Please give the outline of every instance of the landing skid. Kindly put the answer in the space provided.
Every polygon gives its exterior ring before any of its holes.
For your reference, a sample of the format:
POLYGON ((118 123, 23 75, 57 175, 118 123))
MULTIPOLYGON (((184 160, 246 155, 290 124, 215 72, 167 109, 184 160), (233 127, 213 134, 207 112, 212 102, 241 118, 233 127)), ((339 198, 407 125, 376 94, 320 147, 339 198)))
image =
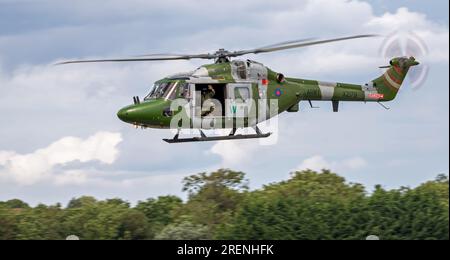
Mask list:
POLYGON ((183 138, 179 138, 179 133, 177 133, 173 139, 164 139, 162 140, 170 144, 175 143, 180 143, 199 142, 218 141, 229 140, 233 140, 252 139, 265 138, 269 137, 272 133, 263 133, 258 129, 260 128, 255 127, 256 134, 240 135, 242 134, 236 135, 236 129, 233 129, 229 136, 216 136, 208 137, 200 130, 201 137, 183 138))

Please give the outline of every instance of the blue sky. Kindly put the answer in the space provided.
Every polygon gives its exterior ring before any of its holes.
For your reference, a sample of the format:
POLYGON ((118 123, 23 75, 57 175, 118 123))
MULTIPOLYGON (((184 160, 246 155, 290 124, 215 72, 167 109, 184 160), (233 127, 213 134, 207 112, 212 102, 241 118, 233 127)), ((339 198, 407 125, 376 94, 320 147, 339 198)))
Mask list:
MULTIPOLYGON (((417 185, 442 173, 448 174, 449 63, 448 2, 439 0, 427 1, 412 0, 334 1, 241 1, 233 5, 222 6, 222 1, 182 0, 154 1, 107 1, 0 0, 0 111, 3 111, 0 130, 0 200, 20 198, 33 204, 63 202, 80 195, 91 195, 101 198, 121 197, 132 202, 160 195, 173 194, 181 196, 181 179, 190 174, 226 167, 247 172, 253 189, 271 182, 287 179, 290 171, 307 168, 330 168, 353 182, 363 183, 370 190, 376 183, 391 188, 417 185), (128 64, 77 65, 54 67, 53 63, 64 59, 125 56, 145 53, 178 52, 192 53, 210 51, 223 47, 233 50, 261 46, 286 40, 313 37, 326 38, 359 33, 376 33, 384 35, 413 35, 427 46, 428 52, 417 57, 428 70, 426 81, 417 88, 407 81, 388 112, 376 104, 343 104, 340 114, 331 113, 331 103, 318 103, 321 109, 312 110, 302 103, 300 113, 282 114, 278 119, 278 141, 273 145, 261 145, 255 141, 228 142, 205 144, 169 145, 160 140, 173 134, 163 130, 136 130, 118 120, 116 114, 118 109, 130 103, 134 95, 144 96, 153 82, 175 72, 193 70, 205 61, 187 61, 128 64)), ((379 53, 385 38, 361 40, 249 57, 289 76, 355 83, 365 83, 381 74, 378 66, 387 64, 388 59, 379 53)))

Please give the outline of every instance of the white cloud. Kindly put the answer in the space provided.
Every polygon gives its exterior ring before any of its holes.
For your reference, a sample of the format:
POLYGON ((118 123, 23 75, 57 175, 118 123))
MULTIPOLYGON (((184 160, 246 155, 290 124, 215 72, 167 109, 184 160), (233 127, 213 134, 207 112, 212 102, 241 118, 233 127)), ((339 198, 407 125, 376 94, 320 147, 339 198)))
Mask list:
POLYGON ((431 63, 448 62, 449 52, 449 38, 448 25, 433 22, 426 16, 420 13, 411 11, 406 8, 400 8, 394 12, 377 16, 368 3, 357 1, 309 1, 303 10, 294 8, 275 14, 273 18, 267 17, 267 25, 272 26, 278 37, 286 39, 295 32, 306 37, 316 37, 327 38, 335 36, 362 33, 372 33, 381 35, 381 38, 363 39, 311 47, 295 51, 290 51, 285 54, 281 52, 276 54, 256 56, 267 64, 290 75, 305 75, 317 77, 351 74, 365 74, 377 72, 376 67, 387 62, 384 57, 381 57, 380 50, 385 38, 395 33, 404 34, 412 33, 422 39, 428 48, 429 52, 425 57, 418 57, 422 62, 431 63), (314 20, 314 26, 304 26, 310 23, 314 20))
POLYGON ((423 14, 415 12, 411 12, 407 7, 402 7, 397 10, 396 13, 392 13, 388 12, 378 17, 372 17, 367 24, 369 26, 373 26, 376 28, 381 28, 385 30, 400 30, 398 29, 407 30, 415 30, 430 29, 437 26, 426 19, 428 18, 423 14))
POLYGON ((320 171, 323 169, 327 169, 343 173, 347 171, 353 170, 357 170, 365 167, 367 164, 366 160, 360 157, 355 157, 341 161, 327 161, 323 156, 317 155, 306 159, 294 170, 307 170, 307 169, 316 171, 320 171))
MULTIPOLYGON (((220 156, 221 160, 219 167, 239 167, 243 169, 253 165, 261 156, 262 150, 270 149, 278 144, 278 124, 279 116, 276 116, 268 120, 263 123, 259 124, 260 131, 264 133, 271 133, 270 137, 258 139, 248 140, 224 141, 216 142, 205 154, 214 154, 220 156)), ((247 128, 245 129, 240 129, 235 133, 238 135, 240 134, 245 135, 254 134, 255 130, 251 128, 247 128)), ((217 135, 224 136, 228 135, 230 130, 216 130, 212 131, 217 135)))
POLYGON ((68 170, 52 175, 54 184, 58 186, 75 185, 82 185, 87 183, 90 178, 89 177, 88 173, 84 170, 68 170))
POLYGON ((251 164, 253 155, 260 145, 257 141, 237 141, 239 142, 231 141, 221 141, 213 145, 209 151, 209 153, 215 154, 221 156, 221 167, 233 167, 247 164, 251 164))
POLYGON ((65 137, 55 142, 44 148, 36 150, 35 152, 27 154, 18 154, 14 152, 0 151, 0 177, 12 180, 21 185, 30 185, 40 181, 54 181, 56 184, 77 183, 83 182, 87 177, 82 173, 78 171, 66 171, 62 173, 58 173, 53 170, 57 166, 63 166, 68 163, 78 161, 82 163, 97 161, 106 164, 112 164, 117 158, 119 154, 117 146, 122 140, 121 133, 99 132, 94 135, 84 140, 80 138, 72 137, 65 137))

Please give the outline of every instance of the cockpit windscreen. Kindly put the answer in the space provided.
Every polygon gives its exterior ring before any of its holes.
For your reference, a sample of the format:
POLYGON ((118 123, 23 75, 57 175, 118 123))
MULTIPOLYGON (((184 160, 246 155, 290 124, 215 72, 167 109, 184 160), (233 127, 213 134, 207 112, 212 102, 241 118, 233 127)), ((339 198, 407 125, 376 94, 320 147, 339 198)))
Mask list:
POLYGON ((159 98, 172 99, 175 97, 176 93, 176 89, 175 89, 178 82, 167 82, 163 83, 158 83, 154 85, 151 91, 144 99, 145 100, 155 99, 159 98))

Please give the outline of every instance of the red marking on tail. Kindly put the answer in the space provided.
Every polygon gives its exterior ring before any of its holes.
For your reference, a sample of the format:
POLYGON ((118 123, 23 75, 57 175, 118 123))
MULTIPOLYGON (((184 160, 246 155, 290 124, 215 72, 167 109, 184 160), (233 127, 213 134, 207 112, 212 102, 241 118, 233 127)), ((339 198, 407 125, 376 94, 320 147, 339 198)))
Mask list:
POLYGON ((384 98, 384 94, 374 93, 372 93, 368 95, 369 98, 378 99, 382 99, 384 98))
POLYGON ((397 66, 393 66, 393 67, 397 73, 401 76, 403 76, 403 72, 401 68, 397 66))
POLYGON ((391 70, 388 70, 387 72, 389 77, 390 77, 391 80, 398 84, 402 84, 402 81, 398 79, 393 75, 391 70))

